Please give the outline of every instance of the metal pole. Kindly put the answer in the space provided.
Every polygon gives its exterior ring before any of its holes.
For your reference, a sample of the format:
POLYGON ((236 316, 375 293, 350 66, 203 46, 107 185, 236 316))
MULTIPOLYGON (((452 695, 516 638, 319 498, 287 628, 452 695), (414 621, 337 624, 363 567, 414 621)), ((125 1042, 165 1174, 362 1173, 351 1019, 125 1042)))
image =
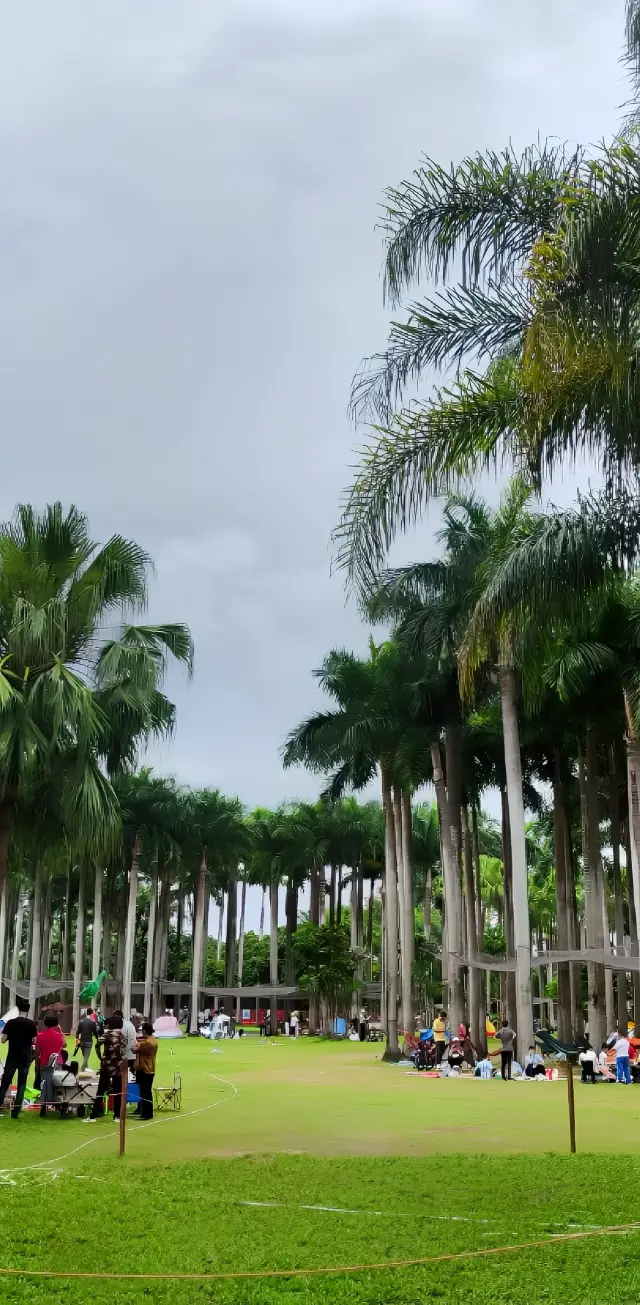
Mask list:
POLYGON ((119 1127, 119 1156, 125 1155, 126 1110, 128 1085, 128 1066, 127 1062, 123 1062, 123 1066, 121 1072, 121 1097, 119 1127))
POLYGON ((568 1055, 567 1060, 568 1109, 569 1113, 570 1149, 572 1154, 576 1154, 575 1117, 574 1083, 573 1080, 573 1068, 575 1061, 575 1057, 568 1055))

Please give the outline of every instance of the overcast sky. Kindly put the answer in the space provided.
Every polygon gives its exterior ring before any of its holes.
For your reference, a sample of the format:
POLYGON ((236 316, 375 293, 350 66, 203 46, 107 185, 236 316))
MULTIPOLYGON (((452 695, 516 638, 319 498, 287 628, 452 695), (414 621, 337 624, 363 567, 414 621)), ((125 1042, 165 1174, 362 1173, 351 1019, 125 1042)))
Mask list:
POLYGON ((8 516, 17 500, 76 502, 88 513, 96 539, 117 531, 136 538, 156 559, 151 616, 190 623, 197 649, 194 681, 170 680, 178 706, 178 733, 153 762, 188 783, 217 785, 251 805, 317 794, 317 779, 281 769, 278 753, 284 735, 320 701, 310 673, 331 646, 363 647, 366 636, 329 568, 329 538, 358 438, 345 416, 351 377, 362 356, 384 346, 377 207, 385 187, 408 176, 424 151, 446 164, 473 150, 525 145, 539 136, 593 142, 615 130, 626 89, 619 62, 624 0, 543 0, 515 5, 499 0, 62 0, 2 1, 0 56, 0 424, 3 446, 0 508, 8 516))

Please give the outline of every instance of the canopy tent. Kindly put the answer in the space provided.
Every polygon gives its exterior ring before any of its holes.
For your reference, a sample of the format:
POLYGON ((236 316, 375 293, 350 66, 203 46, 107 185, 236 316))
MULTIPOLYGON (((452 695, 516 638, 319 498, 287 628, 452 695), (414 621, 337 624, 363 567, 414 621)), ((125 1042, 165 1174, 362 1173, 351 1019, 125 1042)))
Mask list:
POLYGON ((154 1035, 159 1039, 181 1038, 183 1035, 176 1017, 170 1014, 166 1014, 158 1017, 154 1023, 154 1035))

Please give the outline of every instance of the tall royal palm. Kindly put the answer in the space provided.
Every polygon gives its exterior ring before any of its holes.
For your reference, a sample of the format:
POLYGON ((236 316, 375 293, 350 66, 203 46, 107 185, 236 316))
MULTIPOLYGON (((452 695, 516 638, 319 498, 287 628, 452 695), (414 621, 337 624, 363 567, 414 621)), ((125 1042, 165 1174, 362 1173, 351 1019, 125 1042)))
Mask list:
MULTIPOLYGON (((447 169, 426 158, 410 179, 387 193, 384 211, 387 242, 384 277, 393 303, 424 273, 447 283, 439 294, 412 305, 407 318, 393 323, 387 350, 367 364, 355 381, 355 409, 374 419, 374 432, 346 501, 337 534, 339 560, 359 586, 384 562, 394 532, 416 519, 428 501, 482 469, 515 459, 526 464, 535 478, 577 451, 591 451, 611 480, 640 469, 636 415, 640 383, 640 240, 636 217, 640 193, 640 156, 636 129, 594 155, 547 146, 473 156, 447 169), (457 367, 457 375, 428 399, 412 401, 412 389, 430 368, 457 367)), ((640 100, 640 4, 628 0, 626 54, 633 80, 635 128, 640 100)))

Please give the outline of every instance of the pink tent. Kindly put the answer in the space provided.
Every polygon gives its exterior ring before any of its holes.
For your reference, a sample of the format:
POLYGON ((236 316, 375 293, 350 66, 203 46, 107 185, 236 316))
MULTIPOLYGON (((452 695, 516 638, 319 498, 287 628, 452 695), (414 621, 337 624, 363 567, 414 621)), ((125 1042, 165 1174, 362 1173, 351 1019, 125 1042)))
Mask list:
POLYGON ((157 1038, 174 1038, 183 1037, 182 1032, 175 1016, 171 1014, 166 1014, 157 1018, 154 1024, 154 1033, 157 1038))

